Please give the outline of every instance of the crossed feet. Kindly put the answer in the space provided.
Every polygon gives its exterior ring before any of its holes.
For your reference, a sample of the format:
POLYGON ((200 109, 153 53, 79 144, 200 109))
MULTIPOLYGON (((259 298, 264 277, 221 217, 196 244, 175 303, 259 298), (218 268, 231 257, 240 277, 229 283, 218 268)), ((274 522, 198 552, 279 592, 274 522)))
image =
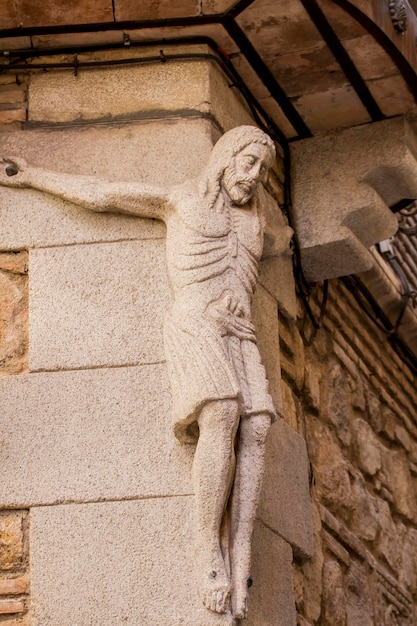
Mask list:
POLYGON ((210 559, 203 571, 200 590, 203 603, 206 608, 212 611, 222 614, 227 613, 231 607, 233 615, 236 619, 242 619, 246 617, 247 611, 247 603, 248 589, 252 584, 252 578, 245 576, 233 581, 232 585, 224 563, 221 553, 210 559))

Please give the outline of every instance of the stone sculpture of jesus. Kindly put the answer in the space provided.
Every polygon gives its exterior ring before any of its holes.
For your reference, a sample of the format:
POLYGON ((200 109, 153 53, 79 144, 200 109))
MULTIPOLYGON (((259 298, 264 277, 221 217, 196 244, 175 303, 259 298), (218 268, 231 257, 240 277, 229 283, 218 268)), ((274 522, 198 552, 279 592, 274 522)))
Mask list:
POLYGON ((195 548, 201 598, 206 608, 222 614, 231 610, 235 618, 244 618, 247 610, 247 594, 250 583, 251 541, 263 474, 266 437, 275 412, 256 342, 255 332, 251 317, 251 302, 258 275, 258 262, 263 250, 265 223, 262 199, 267 196, 262 187, 275 156, 275 148, 270 138, 256 127, 241 126, 226 133, 214 147, 208 163, 200 178, 164 190, 137 183, 108 182, 89 177, 56 173, 29 166, 21 158, 5 158, 0 185, 33 188, 71 202, 85 209, 98 212, 113 212, 162 219, 167 225, 166 255, 170 282, 174 297, 172 307, 166 317, 164 333, 166 354, 172 392, 175 436, 182 442, 197 442, 193 466, 193 480, 195 491, 195 548))

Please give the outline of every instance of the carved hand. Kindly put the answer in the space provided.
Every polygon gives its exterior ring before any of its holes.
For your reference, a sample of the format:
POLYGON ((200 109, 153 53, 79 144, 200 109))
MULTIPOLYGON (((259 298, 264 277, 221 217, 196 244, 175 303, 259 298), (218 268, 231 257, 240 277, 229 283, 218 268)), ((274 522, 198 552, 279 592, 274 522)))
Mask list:
POLYGON ((20 157, 2 157, 0 161, 1 164, 0 169, 0 185, 14 187, 25 187, 30 185, 27 177, 28 169, 29 169, 26 160, 20 157))
POLYGON ((229 334, 239 337, 241 339, 254 340, 254 326, 250 320, 250 311, 232 294, 226 294, 209 306, 208 310, 211 315, 221 326, 223 336, 229 334))

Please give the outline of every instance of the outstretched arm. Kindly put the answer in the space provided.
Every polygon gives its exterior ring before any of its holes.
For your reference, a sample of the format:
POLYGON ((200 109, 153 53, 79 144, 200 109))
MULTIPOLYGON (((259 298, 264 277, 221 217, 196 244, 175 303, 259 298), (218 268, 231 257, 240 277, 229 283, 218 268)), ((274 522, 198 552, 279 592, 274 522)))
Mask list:
POLYGON ((146 184, 128 182, 124 183, 110 182, 92 177, 59 173, 34 167, 28 165, 24 159, 14 158, 3 158, 0 168, 0 185, 4 186, 36 189, 73 203, 82 208, 96 212, 109 212, 122 213, 146 217, 161 218, 165 216, 169 206, 167 190, 155 188, 146 184))

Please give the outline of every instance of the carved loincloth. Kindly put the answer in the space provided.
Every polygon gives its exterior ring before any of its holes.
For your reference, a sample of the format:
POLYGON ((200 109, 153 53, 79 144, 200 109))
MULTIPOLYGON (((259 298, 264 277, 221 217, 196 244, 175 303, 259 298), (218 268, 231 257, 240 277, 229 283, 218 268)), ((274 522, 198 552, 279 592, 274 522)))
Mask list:
POLYGON ((237 399, 240 407, 240 414, 242 418, 259 413, 268 413, 274 421, 276 414, 271 397, 268 391, 268 382, 255 341, 243 340, 230 334, 222 336, 216 323, 205 319, 197 321, 189 319, 185 322, 176 320, 169 314, 166 319, 164 334, 165 347, 173 401, 173 423, 175 436, 182 442, 194 442, 198 436, 196 421, 202 408, 207 402, 225 399, 237 399))

